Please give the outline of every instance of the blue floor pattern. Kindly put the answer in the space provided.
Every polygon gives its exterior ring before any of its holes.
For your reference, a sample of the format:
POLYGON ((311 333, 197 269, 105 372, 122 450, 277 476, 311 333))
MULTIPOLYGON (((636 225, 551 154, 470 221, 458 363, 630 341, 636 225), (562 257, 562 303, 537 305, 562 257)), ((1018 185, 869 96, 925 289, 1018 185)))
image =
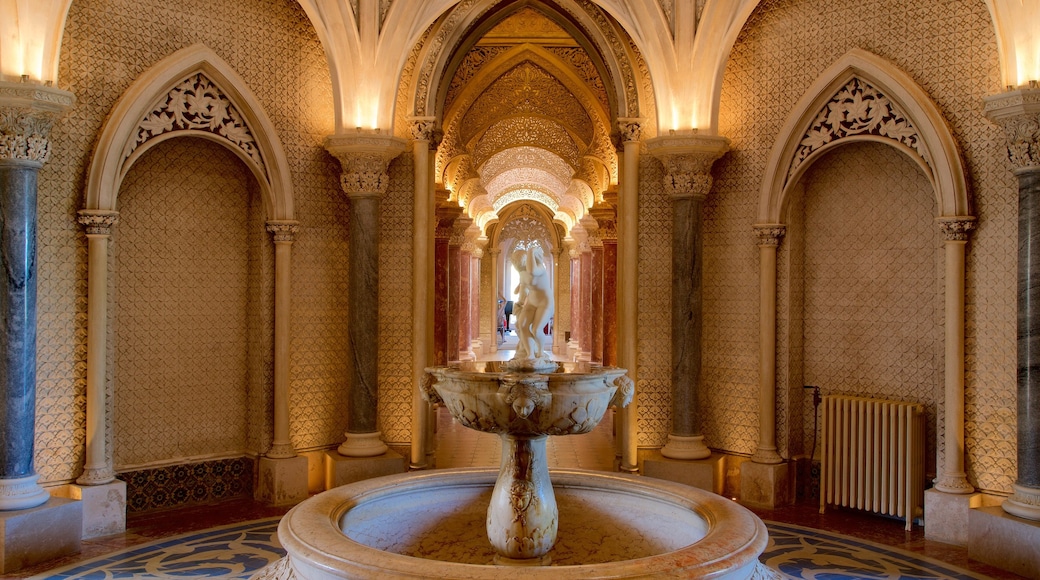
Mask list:
MULTIPOLYGON (((210 578, 246 579, 259 570, 285 555, 275 536, 280 517, 273 517, 220 527, 161 540, 123 550, 119 552, 61 568, 33 577, 29 580, 187 579, 210 578)), ((799 526, 766 521, 771 540, 760 560, 770 568, 779 571, 787 578, 811 580, 928 579, 983 580, 987 578, 951 565, 894 548, 799 526)))

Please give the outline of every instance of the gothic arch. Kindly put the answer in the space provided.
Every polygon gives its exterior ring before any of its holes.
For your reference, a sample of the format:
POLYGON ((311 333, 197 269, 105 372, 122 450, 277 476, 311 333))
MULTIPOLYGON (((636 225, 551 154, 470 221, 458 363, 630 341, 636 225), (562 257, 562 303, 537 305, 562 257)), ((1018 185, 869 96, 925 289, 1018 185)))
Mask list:
POLYGON ((263 206, 268 220, 294 220, 293 196, 288 162, 272 124, 242 78, 207 46, 196 44, 180 50, 161 60, 140 76, 127 90, 113 109, 102 130, 89 167, 84 206, 86 210, 116 211, 118 191, 124 177, 131 166, 144 152, 162 141, 181 136, 201 137, 217 142, 235 153, 253 173, 260 187, 263 206), (195 105, 188 105, 185 99, 195 99, 195 105))
POLYGON ((884 59, 861 49, 853 49, 821 74, 797 103, 782 129, 768 159, 760 196, 757 224, 783 224, 791 192, 811 163, 830 149, 855 141, 878 141, 895 147, 915 161, 927 176, 935 193, 939 217, 969 216, 971 211, 966 174, 955 139, 938 108, 923 89, 908 75, 884 59), (839 107, 861 106, 866 92, 849 92, 848 88, 857 84, 876 89, 876 94, 889 103, 888 114, 871 123, 872 129, 842 127, 828 119, 829 113, 839 107))

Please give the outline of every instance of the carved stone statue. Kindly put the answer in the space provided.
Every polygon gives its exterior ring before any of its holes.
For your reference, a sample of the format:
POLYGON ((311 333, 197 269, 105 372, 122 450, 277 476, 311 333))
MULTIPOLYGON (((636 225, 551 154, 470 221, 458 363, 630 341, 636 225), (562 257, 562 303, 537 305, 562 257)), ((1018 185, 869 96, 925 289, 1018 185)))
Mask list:
POLYGON ((516 291, 518 295, 514 308, 514 313, 517 317, 516 328, 518 339, 518 345, 513 361, 526 361, 535 367, 550 366, 551 356, 544 352, 545 328, 554 314, 554 299, 551 278, 544 262, 544 249, 538 245, 526 249, 514 251, 510 259, 519 276, 520 283, 516 291))

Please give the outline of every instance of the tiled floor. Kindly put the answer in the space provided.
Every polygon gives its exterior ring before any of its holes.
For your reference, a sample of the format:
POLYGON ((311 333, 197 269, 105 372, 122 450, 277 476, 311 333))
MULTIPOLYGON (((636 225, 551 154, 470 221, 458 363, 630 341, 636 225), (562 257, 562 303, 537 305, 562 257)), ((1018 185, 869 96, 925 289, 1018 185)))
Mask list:
MULTIPOLYGON (((910 532, 904 531, 902 522, 846 510, 830 510, 825 514, 818 514, 818 505, 810 503, 774 510, 756 510, 763 519, 820 529, 902 549, 1000 579, 1016 579, 1020 577, 968 559, 966 549, 925 540, 922 528, 916 527, 910 532)), ((288 508, 269 508, 250 501, 239 500, 220 504, 145 515, 133 515, 128 518, 126 533, 84 542, 82 554, 23 570, 15 575, 0 576, 0 578, 21 578, 161 538, 236 522, 283 514, 288 508)), ((497 436, 466 429, 453 420, 445 409, 438 409, 436 465, 440 468, 460 467, 499 466, 501 445, 497 436)), ((583 435, 548 438, 547 450, 550 467, 572 467, 595 470, 613 470, 614 458, 613 418, 610 412, 593 432, 583 435)), ((499 351, 493 358, 506 359, 512 355, 512 351, 499 351)))

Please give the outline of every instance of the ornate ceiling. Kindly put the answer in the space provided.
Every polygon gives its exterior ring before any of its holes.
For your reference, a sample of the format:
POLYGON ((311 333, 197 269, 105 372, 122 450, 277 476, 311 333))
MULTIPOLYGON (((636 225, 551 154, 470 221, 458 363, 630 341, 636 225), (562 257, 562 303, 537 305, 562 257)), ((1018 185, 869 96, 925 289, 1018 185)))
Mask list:
MULTIPOLYGON (((458 64, 444 93, 443 141, 438 152, 439 177, 481 229, 501 221, 503 208, 535 203, 545 208, 568 234, 616 179, 617 157, 610 136, 611 100, 596 61, 585 51, 590 42, 580 42, 560 24, 539 4, 533 3, 500 18, 469 44, 468 53, 456 59, 458 64)), ((507 222, 499 224, 506 231, 507 222)))

